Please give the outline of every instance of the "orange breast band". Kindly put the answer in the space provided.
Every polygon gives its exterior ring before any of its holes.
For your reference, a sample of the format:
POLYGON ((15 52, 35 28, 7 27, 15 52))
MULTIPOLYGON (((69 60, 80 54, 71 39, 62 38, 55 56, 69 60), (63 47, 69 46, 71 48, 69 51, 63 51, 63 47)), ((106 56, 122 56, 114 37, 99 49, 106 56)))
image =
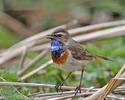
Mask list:
POLYGON ((64 64, 66 61, 68 57, 69 53, 68 49, 67 51, 63 52, 65 53, 57 59, 53 56, 52 55, 53 62, 59 65, 64 64))

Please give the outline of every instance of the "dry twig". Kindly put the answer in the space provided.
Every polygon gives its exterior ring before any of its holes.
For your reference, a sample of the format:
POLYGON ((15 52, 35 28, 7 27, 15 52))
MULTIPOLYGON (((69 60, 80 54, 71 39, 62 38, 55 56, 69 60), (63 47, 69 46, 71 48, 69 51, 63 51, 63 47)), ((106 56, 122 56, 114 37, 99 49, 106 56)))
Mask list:
MULTIPOLYGON (((59 26, 55 28, 48 30, 44 32, 42 32, 38 34, 28 38, 20 42, 13 46, 9 49, 1 54, 0 57, 1 55, 0 60, 0 64, 2 64, 12 58, 20 54, 23 50, 23 46, 25 46, 29 48, 34 47, 32 46, 36 45, 37 41, 44 38, 45 36, 46 35, 47 35, 53 32, 53 30, 60 27, 65 28, 66 28, 66 25, 61 25, 63 26, 59 26)), ((112 26, 121 25, 125 24, 125 22, 123 19, 122 21, 118 21, 114 23, 114 22, 105 23, 103 24, 91 25, 87 27, 83 27, 70 30, 69 29, 70 34, 77 34, 85 32, 88 30, 88 31, 91 30, 97 29, 97 25, 99 27, 100 25, 100 29, 102 26, 103 28, 112 26)), ((118 32, 119 33, 121 32, 120 37, 121 35, 125 35, 123 33, 125 30, 123 29, 124 27, 122 26, 120 27, 119 27, 116 29, 115 30, 114 27, 112 30, 108 31, 110 30, 108 30, 103 33, 108 36, 106 37, 105 35, 105 38, 107 38, 110 33, 110 38, 111 36, 111 34, 114 34, 112 33, 113 31, 113 29, 116 31, 115 32, 115 34, 113 36, 116 35, 114 36, 119 36, 118 32), (121 29, 121 31, 119 30, 121 29)), ((91 39, 96 39, 100 36, 100 32, 101 32, 102 35, 103 31, 100 31, 99 32, 96 33, 98 34, 92 34, 91 32, 91 34, 87 36, 87 35, 80 36, 80 38, 81 36, 80 41, 87 41, 91 39), (83 38, 84 37, 86 38, 83 38)), ((77 39, 79 37, 75 37, 77 41, 77 39)))
MULTIPOLYGON (((109 29, 101 30, 102 31, 93 32, 86 34, 80 35, 73 37, 73 39, 79 42, 83 42, 92 40, 96 40, 110 38, 121 36, 124 36, 125 34, 125 26, 120 26, 118 27, 117 27, 109 29)), ((32 49, 31 47, 31 51, 39 51, 45 49, 50 48, 50 44, 48 43, 44 44, 38 46, 34 46, 32 49)), ((75 29, 74 30, 75 32, 75 29)))
MULTIPOLYGON (((32 98, 38 97, 44 97, 45 100, 45 98, 53 98, 55 100, 63 99, 67 98, 74 97, 74 94, 72 94, 76 91, 66 91, 65 93, 64 91, 62 96, 61 93, 62 95, 61 91, 60 93, 44 93, 46 94, 37 93, 29 95, 29 97, 34 97, 32 98)), ((10 82, 0 82, 0 85, 7 86, 21 86, 36 87, 40 87, 51 88, 55 88, 55 85, 45 84, 31 83, 24 83, 10 82)), ((82 88, 82 93, 77 95, 77 97, 81 96, 85 96, 97 93, 100 89, 92 89, 91 91, 87 92, 85 92, 89 90, 89 88, 82 88)), ((75 90, 76 87, 68 86, 62 86, 62 89, 69 90, 75 90)), ((122 86, 118 88, 114 91, 118 91, 118 89, 122 88, 123 90, 123 87, 125 91, 125 87, 123 86, 122 86)), ((85 99, 87 98, 83 99, 84 100, 98 100, 94 98, 90 99, 85 99)), ((125 78, 125 73, 123 75, 125 78)), ((42 99, 43 99, 44 98, 41 98, 42 99)), ((119 82, 119 79, 118 80, 119 82)))
POLYGON ((42 69, 53 63, 53 61, 51 60, 47 62, 41 66, 29 73, 21 77, 21 80, 24 80, 28 78, 36 73, 42 69))
POLYGON ((82 93, 78 93, 75 97, 74 94, 75 93, 70 94, 66 93, 68 94, 63 94, 63 93, 60 95, 55 95, 57 96, 53 95, 55 96, 50 96, 40 97, 39 100, 60 100, 70 98, 83 96, 87 96, 93 94, 93 92, 86 92, 82 93))
MULTIPOLYGON (((72 38, 77 41, 82 43, 83 42, 92 40, 96 40, 110 38, 121 36, 124 36, 125 34, 125 26, 121 26, 117 27, 109 29, 101 30, 102 31, 92 32, 87 34, 79 35, 72 38)), ((44 43, 46 44, 36 45, 38 46, 34 46, 29 50, 32 51, 41 51, 41 50, 50 48, 50 43, 44 43)), ((74 31, 76 30, 74 29, 73 29, 74 31)))
MULTIPOLYGON (((104 91, 106 89, 107 85, 104 86, 104 87, 100 89, 92 95, 83 99, 84 100, 98 100, 101 95, 104 91)), ((123 80, 120 80, 116 81, 116 82, 113 87, 112 90, 119 86, 121 83, 122 85, 123 80)), ((125 78, 125 73, 124 73, 120 75, 120 78, 125 78)), ((125 66, 125 65, 124 64, 124 66, 125 66)), ((124 68, 124 67, 123 66, 123 68, 124 68)), ((118 75, 119 75, 119 74, 118 73, 118 75)))
POLYGON ((21 60, 20 58, 19 68, 17 73, 17 75, 19 71, 24 67, 24 63, 26 56, 27 52, 26 47, 24 47, 24 51, 22 53, 21 60))
MULTIPOLYGON (((19 91, 16 89, 18 88, 16 88, 12 85, 8 85, 10 86, 19 94, 23 96, 24 98, 28 99, 30 98, 24 95, 19 91)), ((0 77, 1 80, 7 82, 7 80, 6 80, 2 77, 0 77)), ((0 100, 1 100, 1 99, 0 98, 0 100)))
MULTIPOLYGON (((100 97, 99 100, 104 100, 105 96, 113 89, 113 87, 118 80, 119 79, 111 79, 111 80, 108 84, 104 91, 100 97)), ((122 72, 125 68, 125 64, 120 70, 115 77, 115 78, 119 78, 122 72)))
MULTIPOLYGON (((46 84, 30 83, 25 83, 11 82, 0 82, 0 85, 5 86, 12 86, 10 85, 17 86, 23 86, 34 87, 38 87, 51 88, 55 88, 56 85, 46 84)), ((75 90, 76 88, 77 87, 69 86, 63 86, 60 88, 67 90, 75 90)), ((81 88, 81 89, 83 92, 88 91, 88 88, 81 88)), ((92 89, 91 92, 93 92, 97 90, 98 89, 92 89)))
POLYGON ((18 74, 19 76, 23 74, 25 72, 31 67, 39 61, 48 51, 49 50, 45 50, 43 51, 34 59, 28 64, 26 66, 25 65, 23 69, 18 72, 18 74))

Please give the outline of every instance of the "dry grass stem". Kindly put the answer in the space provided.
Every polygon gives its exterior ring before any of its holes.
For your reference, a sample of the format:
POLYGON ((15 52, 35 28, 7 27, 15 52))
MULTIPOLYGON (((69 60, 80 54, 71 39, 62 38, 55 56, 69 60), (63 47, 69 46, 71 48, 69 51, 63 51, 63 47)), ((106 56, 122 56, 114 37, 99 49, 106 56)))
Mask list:
POLYGON ((26 39, 16 44, 9 49, 4 52, 0 55, 1 56, 0 59, 0 64, 2 64, 7 61, 13 58, 14 57, 15 57, 20 54, 23 50, 24 46, 28 47, 26 48, 30 48, 35 45, 36 45, 37 42, 36 41, 46 36, 45 35, 45 34, 49 34, 53 32, 54 29, 61 27, 61 28, 65 28, 65 25, 61 25, 63 26, 59 26, 57 27, 46 31, 33 36, 26 39))
POLYGON ((48 93, 39 93, 35 94, 37 93, 29 95, 27 96, 31 97, 42 97, 49 96, 60 95, 64 94, 62 95, 68 94, 72 94, 76 92, 74 91, 65 91, 67 92, 62 92, 64 93, 60 92, 48 93))
POLYGON ((116 97, 108 95, 107 98, 109 98, 111 100, 124 100, 124 98, 117 97, 115 96, 116 97))
MULTIPOLYGON (((30 98, 24 95, 19 91, 18 90, 17 88, 12 85, 8 85, 10 86, 19 94, 23 96, 24 98, 28 99, 30 98)), ((2 77, 0 77, 1 80, 5 82, 7 82, 7 80, 6 80, 2 77)), ((0 98, 0 100, 1 100, 1 99, 0 98)))
MULTIPOLYGON (((93 95, 90 96, 83 99, 83 100, 98 100, 100 96, 102 95, 107 86, 106 84, 105 86, 98 90, 97 92, 95 92, 93 95)), ((122 84, 124 80, 117 80, 111 89, 112 90, 119 86, 119 85, 122 84)), ((116 76, 118 77, 120 75, 120 78, 125 78, 125 73, 121 74, 121 72, 124 69, 125 65, 122 68, 118 73, 116 76), (121 74, 121 75, 120 74, 121 74)))
MULTIPOLYGON (((113 91, 114 94, 125 94, 125 86, 121 86, 119 87, 114 90, 113 91)), ((125 81, 124 79, 123 81, 125 81)), ((118 78, 118 80, 119 80, 119 79, 118 78)))
POLYGON ((31 48, 29 51, 32 52, 40 51, 45 49, 49 49, 50 47, 50 43, 45 44, 39 45, 38 45, 31 48))
MULTIPOLYGON (((105 96, 111 91, 114 85, 118 80, 116 79, 111 79, 111 80, 108 84, 104 91, 100 97, 99 100, 104 100, 105 96)), ((116 75, 115 78, 119 78, 121 74, 125 68, 125 64, 116 75)))
POLYGON ((28 78, 36 73, 49 65, 53 63, 53 61, 51 60, 47 62, 41 66, 29 73, 21 77, 21 80, 24 80, 28 78))
POLYGON ((117 26, 121 25, 125 25, 125 20, 120 20, 118 21, 114 21, 102 23, 98 24, 90 25, 78 28, 69 30, 69 32, 70 32, 72 36, 81 34, 90 32, 95 31, 102 29, 104 29, 117 26))
MULTIPOLYGON (((32 83, 26 83, 12 82, 0 82, 0 86, 12 86, 10 85, 15 86, 21 86, 34 87, 38 87, 51 88, 55 88, 56 85, 46 84, 32 83)), ((69 86, 63 86, 60 88, 67 90, 75 90, 76 88, 77 87, 69 86)), ((90 90, 87 88, 82 88, 80 89, 84 92, 90 90)), ((94 92, 98 90, 99 89, 93 89, 89 92, 94 92)))
POLYGON ((24 67, 24 63, 26 56, 27 52, 26 47, 24 47, 24 51, 22 53, 21 59, 19 64, 19 68, 17 73, 17 75, 19 71, 24 67))
POLYGON ((75 93, 67 94, 63 94, 63 93, 59 95, 54 95, 50 96, 40 97, 39 100, 60 100, 70 98, 83 96, 87 96, 93 94, 93 92, 86 92, 84 93, 77 93, 76 97, 74 94, 75 93))
MULTIPOLYGON (((29 95, 29 97, 35 98, 39 98, 41 100, 47 100, 45 99, 49 100, 47 99, 52 99, 56 100, 69 98, 74 97, 75 91, 68 91, 64 92, 63 93, 61 92, 60 92, 56 93, 58 92, 54 93, 46 93, 40 94, 42 93, 38 94, 29 95)), ((87 96, 92 94, 95 92, 83 92, 85 93, 81 92, 83 93, 78 93, 75 97, 83 96, 87 96)))
POLYGON ((23 74, 25 72, 31 67, 35 64, 45 55, 46 55, 46 54, 48 51, 49 50, 45 50, 43 51, 34 59, 28 64, 26 66, 25 65, 23 69, 18 72, 18 74, 19 76, 23 74))
POLYGON ((112 78, 114 79, 121 80, 125 81, 125 78, 112 78))
POLYGON ((4 100, 4 97, 0 96, 0 100, 4 100))
MULTIPOLYGON (((101 29, 100 28, 112 27, 110 26, 124 25, 125 24, 125 20, 118 20, 120 21, 116 21, 104 23, 99 24, 91 25, 84 27, 74 29, 68 32, 72 33, 70 34, 72 35, 73 34, 83 32, 81 33, 91 30, 97 30, 97 28, 101 29)), ((67 24, 63 25, 62 25, 51 29, 37 34, 37 35, 32 36, 16 44, 12 47, 9 49, 14 48, 15 48, 23 45, 31 42, 34 41, 38 40, 49 34, 51 34, 53 31, 54 30, 57 28, 63 28, 67 29, 67 24)), ((75 24, 77 23, 72 23, 75 24)))
MULTIPOLYGON (((75 91, 65 91, 63 93, 61 92, 60 92, 56 93, 58 92, 50 93, 45 93, 41 92, 35 93, 28 95, 28 97, 34 97, 32 98, 39 97, 47 97, 47 96, 51 97, 52 95, 52 97, 57 96, 59 96, 63 94, 63 96, 66 95, 70 95, 75 93, 75 91)), ((119 87, 114 90, 113 91, 114 94, 124 94, 125 92, 125 87, 124 86, 120 86, 122 87, 119 87)), ((91 92, 92 94, 98 90, 100 89, 95 89, 93 90, 88 92, 90 93, 91 92)), ((90 90, 89 89, 88 87, 88 90, 84 91, 81 92, 88 93, 86 91, 90 90)), ((109 96, 110 95, 106 96, 109 97, 109 96)))
MULTIPOLYGON (((75 90, 76 87, 68 86, 62 86, 62 89, 69 90, 71 90, 71 91, 70 91, 63 92, 63 95, 62 94, 62 92, 56 93, 47 93, 41 94, 40 92, 38 93, 32 94, 27 97, 33 97, 33 98, 37 97, 41 97, 41 99, 49 98, 53 98, 55 100, 64 99, 74 97, 74 93, 75 91, 72 91, 72 90, 75 90)), ((7 86, 21 86, 36 87, 40 87, 51 88, 55 88, 55 85, 48 84, 44 84, 32 83, 24 83, 10 82, 0 82, 0 85, 7 86)), ((96 93, 96 91, 100 90, 98 89, 93 89, 89 92, 85 92, 89 90, 89 88, 82 88, 82 93, 81 94, 79 93, 75 96, 77 97, 82 96, 86 96, 91 95, 95 93, 96 93)), ((125 86, 124 88, 123 86, 118 88, 114 91, 118 91, 118 89, 122 88, 123 90, 123 87, 125 91, 125 86)), ((82 99, 85 100, 98 100, 96 99, 92 98, 94 99, 82 99)))
MULTIPOLYGON (((112 29, 107 29, 99 31, 86 34, 80 35, 73 37, 76 41, 81 42, 83 42, 91 40, 96 40, 94 39, 99 40, 100 39, 111 38, 120 36, 124 36, 125 35, 124 30, 125 32, 125 26, 118 26, 120 27, 110 28, 112 29)), ((34 46, 34 47, 29 50, 31 51, 41 51, 41 50, 50 48, 50 43, 45 43, 47 44, 43 44, 36 46, 34 46)))
MULTIPOLYGON (((45 36, 53 32, 53 30, 60 27, 62 28, 66 28, 66 25, 61 25, 63 26, 59 26, 55 28, 42 32, 36 35, 30 37, 20 42, 13 46, 9 49, 4 52, 0 55, 1 56, 0 59, 0 64, 2 64, 7 61, 20 54, 23 50, 23 46, 25 46, 29 48, 31 48, 37 44, 38 43, 35 41, 43 40, 41 39, 45 38, 45 36)), ((115 32, 114 35, 112 36, 119 36, 124 35, 123 32, 124 31, 125 31, 123 28, 125 27, 121 26, 121 29, 120 27, 116 28, 118 29, 112 28, 112 30, 108 31, 110 30, 105 31, 104 29, 104 32, 103 31, 99 31, 96 35, 94 31, 94 34, 91 33, 90 35, 85 35, 85 36, 83 35, 80 39, 81 43, 83 41, 87 41, 93 39, 98 39, 99 37, 100 36, 104 36, 104 35, 101 35, 100 34, 100 32, 103 33, 105 33, 105 36, 105 37, 107 37, 112 34, 114 33, 111 32, 115 32), (120 32, 119 28, 120 29, 122 30, 120 32), (121 32, 121 34, 118 33, 121 32), (106 33, 107 32, 107 35, 106 33)), ((79 28, 74 28, 76 29, 69 30, 70 34, 77 34, 86 32, 87 30, 90 31, 88 30, 93 30, 97 29, 97 25, 99 27, 100 25, 100 29, 102 26, 102 28, 107 27, 121 25, 125 24, 125 20, 120 20, 122 21, 110 22, 102 24, 96 24, 95 26, 93 25, 88 26, 79 28)), ((80 40, 76 38, 78 38, 78 36, 74 38, 77 40, 80 40)))
POLYGON ((88 34, 84 34, 79 36, 74 37, 74 39, 80 42, 88 41, 89 40, 93 40, 98 39, 96 40, 100 39, 104 39, 110 37, 111 38, 112 37, 116 37, 125 35, 124 31, 125 33, 125 26, 120 26, 118 27, 117 27, 109 29, 99 31, 95 32, 92 32, 88 34))

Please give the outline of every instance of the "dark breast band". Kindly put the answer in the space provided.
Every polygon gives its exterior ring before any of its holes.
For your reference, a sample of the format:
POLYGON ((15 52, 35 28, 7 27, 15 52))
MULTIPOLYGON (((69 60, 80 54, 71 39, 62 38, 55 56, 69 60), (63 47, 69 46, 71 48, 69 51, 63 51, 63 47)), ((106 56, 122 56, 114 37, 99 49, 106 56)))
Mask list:
POLYGON ((56 58, 52 55, 53 62, 59 65, 66 63, 69 53, 69 51, 67 50, 58 58, 56 58))

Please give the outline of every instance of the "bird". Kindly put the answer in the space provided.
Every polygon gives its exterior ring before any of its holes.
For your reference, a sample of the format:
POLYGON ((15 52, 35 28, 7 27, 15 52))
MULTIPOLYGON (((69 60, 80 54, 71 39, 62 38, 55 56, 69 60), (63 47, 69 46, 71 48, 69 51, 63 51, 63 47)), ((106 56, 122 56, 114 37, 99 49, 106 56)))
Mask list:
POLYGON ((97 56, 89 52, 87 49, 83 48, 83 47, 80 43, 76 41, 70 36, 68 31, 62 28, 57 28, 59 29, 55 29, 52 34, 48 35, 47 34, 47 38, 51 40, 51 46, 50 50, 51 54, 51 57, 53 61, 58 67, 62 69, 70 72, 66 78, 64 79, 62 83, 56 85, 55 87, 58 92, 58 90, 59 86, 61 90, 61 86, 63 86, 65 81, 69 78, 72 73, 73 72, 79 70, 81 71, 81 76, 79 85, 76 87, 75 92, 76 90, 75 95, 79 92, 80 93, 81 93, 82 81, 82 80, 84 69, 88 64, 89 63, 92 61, 97 60, 111 60, 105 57, 97 56))

